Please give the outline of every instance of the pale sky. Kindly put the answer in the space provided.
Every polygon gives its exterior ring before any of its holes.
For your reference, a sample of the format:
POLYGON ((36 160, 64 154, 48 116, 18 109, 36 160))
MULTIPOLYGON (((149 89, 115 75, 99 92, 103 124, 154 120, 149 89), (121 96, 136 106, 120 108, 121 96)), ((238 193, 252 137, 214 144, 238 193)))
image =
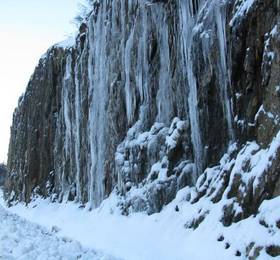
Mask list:
POLYGON ((18 99, 25 89, 29 79, 40 57, 52 45, 63 40, 75 30, 75 26, 70 22, 78 11, 78 4, 82 0, 0 0, 0 101, 0 163, 7 160, 7 156, 11 123, 13 111, 17 105, 18 99))

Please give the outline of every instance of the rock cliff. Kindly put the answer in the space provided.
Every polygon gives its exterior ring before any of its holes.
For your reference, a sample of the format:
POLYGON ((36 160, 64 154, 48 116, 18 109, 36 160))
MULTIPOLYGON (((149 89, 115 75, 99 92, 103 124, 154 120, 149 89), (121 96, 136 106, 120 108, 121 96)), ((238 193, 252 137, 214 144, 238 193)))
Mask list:
POLYGON ((3 186, 6 178, 7 173, 7 169, 6 165, 2 164, 0 164, 0 186, 3 186))
POLYGON ((125 215, 133 211, 158 212, 175 197, 179 190, 188 185, 196 190, 187 199, 195 204, 202 196, 208 196, 214 204, 226 196, 231 202, 224 207, 222 221, 225 226, 256 213, 261 202, 266 199, 271 199, 280 195, 280 116, 280 2, 273 0, 177 0, 163 1, 125 0, 94 1, 91 13, 82 24, 73 44, 62 43, 51 47, 41 59, 14 114, 8 158, 9 174, 5 189, 6 200, 29 202, 33 196, 39 195, 60 201, 74 200, 83 205, 87 203, 91 209, 96 207, 114 191, 120 196, 119 205, 125 215))

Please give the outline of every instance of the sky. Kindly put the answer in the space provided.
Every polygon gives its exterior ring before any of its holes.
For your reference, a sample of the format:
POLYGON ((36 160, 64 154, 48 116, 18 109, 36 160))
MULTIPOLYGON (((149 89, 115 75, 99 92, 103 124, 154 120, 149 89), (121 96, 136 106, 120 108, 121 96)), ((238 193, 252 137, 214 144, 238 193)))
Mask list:
POLYGON ((25 90, 29 79, 33 72, 40 58, 50 46, 65 39, 75 31, 75 25, 71 22, 78 11, 78 3, 83 2, 79 0, 0 0, 0 162, 6 162, 7 158, 10 130, 12 122, 12 114, 17 105, 18 99, 25 90))

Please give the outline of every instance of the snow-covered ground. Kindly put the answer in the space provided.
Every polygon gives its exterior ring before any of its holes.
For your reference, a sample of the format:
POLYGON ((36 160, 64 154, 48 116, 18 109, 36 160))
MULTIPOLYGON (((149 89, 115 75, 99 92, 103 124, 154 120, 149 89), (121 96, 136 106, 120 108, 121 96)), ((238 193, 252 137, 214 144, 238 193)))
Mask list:
MULTIPOLYGON (((103 252, 107 255, 126 260, 206 260, 249 259, 254 259, 259 254, 258 259, 272 259, 268 254, 279 255, 280 246, 280 196, 270 200, 263 201, 258 210, 257 214, 226 227, 222 223, 221 219, 224 213, 225 206, 233 205, 237 213, 239 209, 233 198, 226 196, 235 174, 241 174, 245 184, 249 178, 255 177, 254 187, 257 187, 259 178, 271 165, 280 146, 280 131, 267 149, 262 149, 254 142, 249 143, 233 158, 227 154, 220 160, 220 165, 206 170, 206 177, 211 179, 210 187, 218 189, 221 184, 212 176, 217 176, 226 169, 232 169, 230 173, 230 184, 221 199, 215 203, 211 201, 211 196, 216 194, 202 196, 198 201, 192 203, 192 199, 201 187, 199 183, 196 187, 186 187, 178 192, 176 198, 159 213, 150 216, 145 213, 132 213, 128 216, 122 216, 118 204, 123 198, 118 196, 113 192, 109 198, 103 201, 99 208, 89 211, 89 204, 83 209, 73 202, 51 203, 49 199, 36 198, 27 206, 21 203, 16 204, 10 208, 6 207, 1 190, 0 191, 0 259, 53 259, 75 259, 79 257, 83 259, 112 259, 94 252, 103 252), (242 165, 248 165, 248 161, 251 168, 244 171, 242 165), (91 248, 88 250, 82 248, 91 248)), ((133 193, 143 194, 136 189, 133 193)), ((280 259, 280 256, 273 258, 280 259)), ((234 149, 234 145, 229 150, 234 149)))
POLYGON ((36 224, 30 222, 16 215, 9 212, 0 205, 0 259, 7 260, 19 259, 26 260, 31 260, 35 259, 46 260, 56 259, 63 260, 79 259, 90 260, 113 260, 113 258, 94 251, 90 249, 85 249, 77 242, 69 238, 56 236, 57 229, 53 227, 52 232, 36 224))
MULTIPOLYGON (((255 217, 251 217, 229 227, 224 227, 219 220, 222 204, 211 204, 207 199, 192 205, 185 201, 185 196, 189 188, 180 191, 177 198, 160 213, 149 216, 143 213, 133 214, 127 217, 120 215, 114 205, 113 197, 103 203, 101 207, 92 211, 81 209, 75 203, 51 203, 47 200, 38 199, 34 201, 27 207, 22 204, 18 204, 6 210, 47 228, 41 228, 34 224, 24 221, 16 216, 1 210, 0 216, 1 220, 0 229, 0 251, 17 258, 19 252, 28 252, 27 255, 23 255, 21 259, 32 259, 32 256, 41 256, 38 259, 48 258, 52 253, 55 257, 66 254, 65 259, 73 259, 80 254, 86 259, 100 259, 92 252, 85 253, 78 243, 63 239, 65 236, 80 242, 82 246, 127 260, 166 260, 245 259, 246 246, 253 241, 256 245, 279 244, 280 236, 274 220, 280 216, 280 198, 264 202, 261 207, 261 212, 255 217), (211 210, 202 224, 195 230, 184 228, 189 219, 201 212, 201 207, 206 211, 211 210), (258 224, 262 218, 267 223, 268 228, 258 224), (59 239, 46 231, 56 230, 59 239), (8 249, 17 249, 10 253, 8 249)), ((258 259, 270 259, 263 249, 258 259)), ((4 205, 3 198, 0 203, 4 205)))

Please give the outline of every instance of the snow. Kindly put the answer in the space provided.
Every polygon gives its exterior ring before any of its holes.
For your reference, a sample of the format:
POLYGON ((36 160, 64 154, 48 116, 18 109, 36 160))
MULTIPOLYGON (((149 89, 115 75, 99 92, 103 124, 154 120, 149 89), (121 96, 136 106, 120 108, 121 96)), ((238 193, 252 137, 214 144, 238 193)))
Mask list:
POLYGON ((253 4, 254 4, 255 0, 242 0, 236 3, 240 4, 236 7, 236 9, 234 15, 229 24, 230 26, 234 26, 233 25, 238 18, 244 16, 249 11, 253 4))
MULTIPOLYGON (((24 235, 22 243, 22 249, 29 237, 32 243, 35 230, 36 231, 36 241, 41 241, 41 235, 45 242, 37 250, 42 252, 51 245, 56 244, 60 246, 50 246, 56 250, 54 255, 68 253, 69 259, 75 254, 83 249, 75 242, 70 239, 78 240, 83 246, 123 259, 132 260, 151 260, 155 259, 168 260, 172 259, 177 260, 190 259, 194 260, 209 259, 241 259, 234 255, 238 249, 244 257, 247 245, 253 241, 258 245, 280 244, 280 232, 273 233, 258 223, 263 219, 277 232, 275 224, 280 215, 280 197, 268 201, 264 201, 260 208, 260 213, 255 217, 250 217, 229 227, 224 227, 219 220, 223 208, 229 201, 222 200, 220 203, 212 204, 208 198, 202 198, 198 203, 192 204, 185 199, 193 192, 193 188, 186 188, 181 190, 177 195, 176 199, 164 208, 162 212, 149 216, 143 213, 136 213, 129 216, 122 216, 116 206, 118 199, 116 195, 112 195, 109 199, 105 200, 100 207, 92 211, 80 208, 74 203, 51 203, 47 200, 38 199, 30 203, 27 207, 22 204, 18 204, 6 210, 45 227, 44 229, 25 221, 17 221, 18 217, 10 217, 16 219, 16 229, 20 227, 24 235), (205 221, 196 229, 188 229, 184 226, 200 214, 206 214, 205 221), (52 230, 57 232, 58 238, 38 232, 36 230, 52 230), (217 238, 222 235, 225 241, 218 242, 217 238), (225 250, 225 243, 230 243, 230 248, 225 250), (63 237, 69 237, 65 243, 63 237), (174 210, 177 206, 179 211, 174 210), (71 248, 67 250, 70 244, 71 248)), ((5 230, 14 226, 13 220, 5 220, 12 222, 7 224, 2 221, 8 213, 1 213, 1 230, 5 230)), ((270 257, 263 251, 259 259, 267 259, 270 257)), ((1 246, 8 246, 2 238, 1 246)), ((4 205, 3 198, 0 203, 4 205)))
MULTIPOLYGON (((141 259, 186 259, 187 256, 192 256, 192 259, 203 259, 202 256, 207 256, 206 252, 197 250, 197 245, 186 237, 187 231, 182 228, 184 220, 175 216, 175 212, 171 215, 165 214, 159 219, 160 215, 154 215, 150 217, 143 214, 136 214, 130 217, 126 217, 116 214, 108 214, 108 212, 102 212, 101 209, 90 212, 85 210, 77 209, 76 204, 50 204, 46 201, 42 200, 38 200, 30 204, 27 208, 22 205, 18 205, 11 208, 10 211, 14 212, 32 221, 45 226, 49 229, 56 225, 61 230, 57 233, 61 236, 65 236, 74 238, 81 242, 85 247, 93 247, 121 258, 134 260, 141 259), (191 246, 185 246, 191 243, 191 246), (171 223, 166 225, 169 221, 171 223)), ((207 242, 208 238, 204 237, 202 241, 209 245, 207 242)), ((219 252, 217 244, 213 243, 214 248, 219 252)))
POLYGON ((179 137, 180 139, 180 132, 182 132, 186 127, 187 129, 187 121, 180 121, 179 118, 174 118, 172 122, 171 126, 169 130, 168 135, 165 142, 169 150, 170 150, 176 147, 176 146, 178 142, 179 137))
MULTIPOLYGON (((15 248, 12 244, 19 240, 20 245, 16 247, 18 251, 14 250, 10 253, 13 258, 24 253, 26 245, 35 244, 35 248, 49 257, 53 252, 46 252, 47 248, 53 248, 56 256, 68 253, 72 256, 81 251, 81 247, 93 249, 89 252, 101 252, 125 260, 151 260, 155 259, 166 260, 236 259, 244 259, 247 252, 251 257, 255 250, 261 248, 259 259, 270 259, 265 249, 272 245, 280 245, 280 234, 279 230, 280 216, 280 196, 263 202, 257 213, 226 228, 221 221, 225 207, 233 205, 236 213, 241 212, 241 208, 234 198, 228 199, 227 195, 236 175, 240 175, 243 183, 248 185, 248 182, 254 178, 253 188, 257 188, 259 182, 264 176, 275 158, 280 147, 280 131, 266 149, 262 149, 256 142, 249 142, 237 153, 238 146, 234 144, 230 145, 227 152, 221 159, 219 165, 206 169, 205 175, 201 175, 195 188, 186 187, 178 192, 176 198, 159 213, 148 215, 144 213, 132 213, 128 216, 121 215, 120 202, 125 199, 113 192, 108 199, 104 200, 99 208, 89 211, 90 207, 80 208, 75 202, 52 203, 47 199, 37 198, 27 206, 19 203, 10 208, 6 208, 3 196, 0 196, 0 203, 5 209, 0 208, 0 252, 9 252, 8 248, 15 248), (225 172, 230 172, 230 181, 220 201, 215 204, 211 200, 220 191, 223 181, 218 177, 225 172), (206 187, 206 195, 193 204, 198 192, 202 194, 206 187), (15 214, 43 227, 39 227, 11 214, 15 214), (42 240, 46 241, 43 245, 35 243, 42 240), (65 250, 71 242, 71 250, 65 250), (12 235, 10 228, 17 230, 12 235), (34 237, 34 230, 38 231, 34 237), (82 246, 72 240, 78 241, 82 246), (240 253, 241 257, 235 256, 240 253), (41 230, 46 230, 42 234, 41 230), (251 250, 247 249, 251 246, 251 250)), ((147 185, 142 187, 132 187, 130 193, 136 198, 140 198, 147 185)), ((153 165, 152 171, 160 171, 160 179, 166 179, 166 174, 159 163, 153 165)), ((32 259, 32 248, 27 250, 28 257, 21 259, 32 259)), ((245 186, 240 185, 240 194, 246 192, 245 186)), ((183 127, 183 121, 174 120, 174 123, 183 127)), ((147 141, 150 136, 140 137, 142 141, 147 141)), ((186 164, 186 172, 193 164, 186 164)), ((174 133, 170 129, 169 134, 174 133)), ((126 184, 131 186, 131 182, 126 184)))
MULTIPOLYGON (((18 204, 5 209, 43 227, 28 223, 5 211, 0 212, 0 218, 1 236, 7 238, 9 242, 0 238, 0 245, 6 253, 7 247, 20 240, 20 247, 13 254, 24 251, 30 240, 37 244, 34 240, 39 241, 45 240, 47 244, 34 247, 42 252, 46 252, 46 248, 55 248, 55 256, 69 253, 71 257, 82 250, 80 244, 85 248, 90 248, 95 251, 87 251, 84 260, 92 252, 101 252, 125 260, 151 260, 155 259, 168 260, 172 259, 177 260, 190 259, 194 260, 209 259, 244 259, 249 246, 252 245, 252 250, 248 253, 252 255, 255 249, 262 248, 259 259, 270 259, 264 248, 273 245, 280 245, 280 232, 277 226, 280 220, 280 196, 262 203, 258 213, 228 227, 223 226, 221 220, 225 206, 233 205, 236 213, 241 212, 241 207, 232 199, 227 199, 228 187, 219 203, 214 203, 210 200, 219 192, 222 182, 217 176, 223 172, 230 172, 229 188, 236 174, 241 176, 243 183, 247 183, 254 177, 254 187, 258 187, 258 182, 275 157, 280 145, 280 131, 272 141, 271 146, 262 150, 256 142, 249 142, 232 158, 239 147, 235 144, 230 145, 227 152, 221 159, 219 165, 206 169, 206 180, 203 180, 203 175, 199 178, 196 187, 187 187, 179 191, 175 199, 160 212, 149 216, 145 213, 132 213, 128 216, 121 215, 119 204, 123 199, 114 192, 102 203, 100 207, 90 211, 88 206, 81 208, 73 202, 61 203, 52 203, 46 199, 37 198, 28 205, 18 204), (192 203, 198 192, 203 192, 206 185, 215 189, 211 195, 206 193, 197 203, 192 203), (16 230, 19 224, 22 231, 16 231, 15 241, 9 230, 14 225, 16 230), (34 230, 44 230, 49 234, 46 239, 39 231, 35 237, 31 235, 34 230), (198 222, 200 218, 205 220, 194 229, 193 223, 198 222), (65 249, 70 243, 74 243, 70 251, 65 249), (18 232, 23 232, 22 238, 18 240, 18 232), (222 241, 218 241, 218 237, 223 237, 222 241), (241 253, 241 258, 235 255, 241 253), (250 165, 249 169, 243 165, 250 165), (71 242, 72 239, 79 242, 71 242)), ((162 167, 161 163, 155 163, 151 171, 158 171, 162 180, 166 179, 166 173, 162 167)), ((145 187, 132 187, 130 193, 136 198, 140 198, 143 194, 145 187)), ((149 141, 149 135, 142 135, 135 140, 149 141)), ((184 121, 174 120, 174 124, 184 127, 184 121)), ((187 172, 193 164, 186 164, 185 168, 187 172)), ((3 198, 1 196, 0 203, 6 208, 3 198)), ((240 186, 240 192, 246 192, 244 186, 240 186)), ((32 259, 32 249, 26 259, 32 259)), ((168 133, 172 136, 174 132, 171 127, 168 133)))
MULTIPOLYGON (((262 113, 266 115, 267 117, 267 118, 271 119, 274 123, 276 126, 278 123, 278 115, 274 115, 272 112, 268 111, 266 111, 263 105, 261 105, 258 111, 255 115, 254 120, 254 122, 255 124, 262 113)), ((276 87, 276 92, 277 90, 277 85, 276 87)))
MULTIPOLYGON (((90 91, 93 96, 90 106, 90 120, 89 127, 91 135, 90 152, 90 166, 89 184, 90 203, 83 209, 73 202, 53 203, 46 199, 37 198, 27 206, 20 204, 7 208, 1 194, 0 198, 0 259, 77 259, 114 259, 99 252, 103 252, 121 259, 137 260, 226 259, 241 259, 234 254, 239 251, 244 260, 248 244, 254 243, 253 247, 275 245, 280 245, 280 232, 276 224, 280 219, 280 196, 263 202, 257 214, 228 227, 223 226, 220 220, 225 206, 233 204, 236 213, 241 212, 241 207, 231 199, 226 199, 226 192, 219 203, 210 202, 223 183, 215 177, 223 170, 231 173, 229 186, 233 183, 235 175, 242 175, 242 181, 247 184, 254 177, 254 188, 258 187, 258 182, 272 162, 280 146, 280 131, 267 149, 263 149, 255 142, 248 142, 234 159, 230 157, 231 152, 238 150, 236 144, 231 145, 218 166, 206 169, 206 183, 216 189, 210 197, 205 196, 195 203, 191 203, 198 192, 203 190, 205 186, 193 188, 187 187, 178 192, 176 198, 159 213, 148 216, 144 213, 132 213, 128 216, 121 215, 118 203, 122 200, 114 192, 96 209, 88 211, 100 203, 104 195, 102 185, 102 176, 97 174, 102 171, 105 137, 94 134, 105 128, 104 120, 108 120, 105 116, 105 102, 107 79, 102 75, 108 65, 105 57, 106 30, 101 28, 102 19, 107 18, 102 16, 97 22, 96 31, 89 27, 89 37, 95 36, 98 45, 90 45, 89 71, 90 91), (205 219, 196 229, 192 228, 192 223, 201 217, 205 219), (92 70, 92 61, 96 58, 96 71, 92 70), (93 190, 94 186, 98 187, 95 195, 93 190), (230 244, 229 249, 225 250, 226 243, 230 244), (268 227, 259 224, 264 221, 268 227), (216 240, 223 235, 223 241, 216 240), (243 166, 250 165, 248 170, 243 166)), ((192 25, 196 22, 191 14, 192 7, 183 3, 180 12, 180 22, 182 29, 183 55, 186 65, 190 95, 188 102, 196 165, 202 164, 203 153, 197 105, 197 87, 189 45, 192 46, 194 33, 200 30, 198 25, 193 31, 192 25)), ((118 165, 128 164, 122 153, 124 148, 132 147, 137 144, 141 146, 152 144, 159 131, 166 135, 165 144, 169 150, 175 148, 180 136, 180 131, 187 127, 187 122, 174 119, 169 130, 163 123, 157 123, 150 131, 139 134, 137 122, 130 130, 124 145, 118 148, 116 159, 118 165)), ((168 117, 164 105, 169 105, 164 98, 169 82, 166 81, 166 75, 170 72, 168 48, 162 48, 168 52, 160 52, 160 90, 157 102, 160 122, 165 122, 168 117)), ((128 121, 132 121, 135 105, 134 94, 130 85, 131 63, 131 55, 134 38, 134 28, 130 33, 125 46, 126 107, 128 121)), ((216 9, 215 15, 219 48, 221 54, 220 61, 223 73, 223 86, 227 85, 228 77, 226 67, 225 17, 221 9, 216 9)), ((68 150, 72 126, 69 117, 67 81, 71 79, 71 60, 69 55, 65 77, 63 108, 66 130, 66 150, 68 150)), ((143 71, 138 68, 138 77, 141 99, 147 99, 147 87, 142 77, 146 72, 146 57, 139 56, 139 63, 143 62, 143 71)), ((242 0, 236 8, 231 24, 239 17, 248 12, 256 0, 242 0)), ((167 169, 162 166, 167 164, 165 156, 162 160, 153 164, 150 175, 154 172, 158 172, 158 179, 163 182, 167 177, 167 169)), ((79 135, 80 86, 75 84, 76 101, 75 106, 75 125, 77 136, 79 135)), ((75 43, 75 37, 55 45, 65 49, 71 48, 75 43)), ((168 32, 164 25, 159 33, 162 44, 166 47, 168 32)), ((144 32, 139 46, 144 50, 147 30, 146 20, 143 20, 144 32)), ((132 187, 130 192, 134 197, 141 196, 144 188, 132 187)), ((266 113, 271 120, 275 116, 261 106, 255 117, 256 122, 261 112, 266 113)), ((77 166, 79 159, 78 154, 80 143, 77 137, 75 144, 75 158, 77 166)), ((191 172, 195 166, 193 163, 181 162, 186 164, 183 169, 186 173, 191 172)), ((226 110, 229 128, 231 124, 230 103, 227 103, 226 110)), ((270 259, 263 249, 258 259, 270 259)), ((225 100, 229 102, 225 88, 221 92, 225 100)), ((76 180, 78 187, 80 174, 78 165, 76 180)), ((276 25, 270 35, 276 34, 276 25)), ((200 184, 204 175, 197 180, 200 184)), ((131 181, 124 184, 131 187, 131 181)), ((210 36, 205 32, 205 38, 210 36)), ((269 53, 272 59, 273 53, 269 53)))
POLYGON ((41 227, 5 210, 1 205, 0 207, 0 259, 9 260, 17 259, 26 260, 31 260, 35 259, 46 260, 64 259, 70 260, 74 259, 95 260, 109 260, 114 258, 98 253, 90 249, 83 248, 78 242, 66 237, 61 237, 59 238, 54 234, 59 230, 54 228, 50 231, 45 228, 41 227))
POLYGON ((43 64, 49 55, 49 53, 54 47, 61 48, 66 49, 64 50, 70 49, 75 46, 76 42, 76 35, 71 35, 73 36, 70 36, 64 40, 55 44, 48 49, 42 56, 41 54, 40 60, 43 64))
POLYGON ((60 47, 64 49, 68 49, 74 46, 76 42, 76 37, 74 36, 69 36, 69 37, 65 39, 65 40, 54 45, 56 47, 60 47))
POLYGON ((279 26, 275 25, 272 30, 270 34, 271 34, 272 37, 275 37, 277 35, 278 27, 279 26))

